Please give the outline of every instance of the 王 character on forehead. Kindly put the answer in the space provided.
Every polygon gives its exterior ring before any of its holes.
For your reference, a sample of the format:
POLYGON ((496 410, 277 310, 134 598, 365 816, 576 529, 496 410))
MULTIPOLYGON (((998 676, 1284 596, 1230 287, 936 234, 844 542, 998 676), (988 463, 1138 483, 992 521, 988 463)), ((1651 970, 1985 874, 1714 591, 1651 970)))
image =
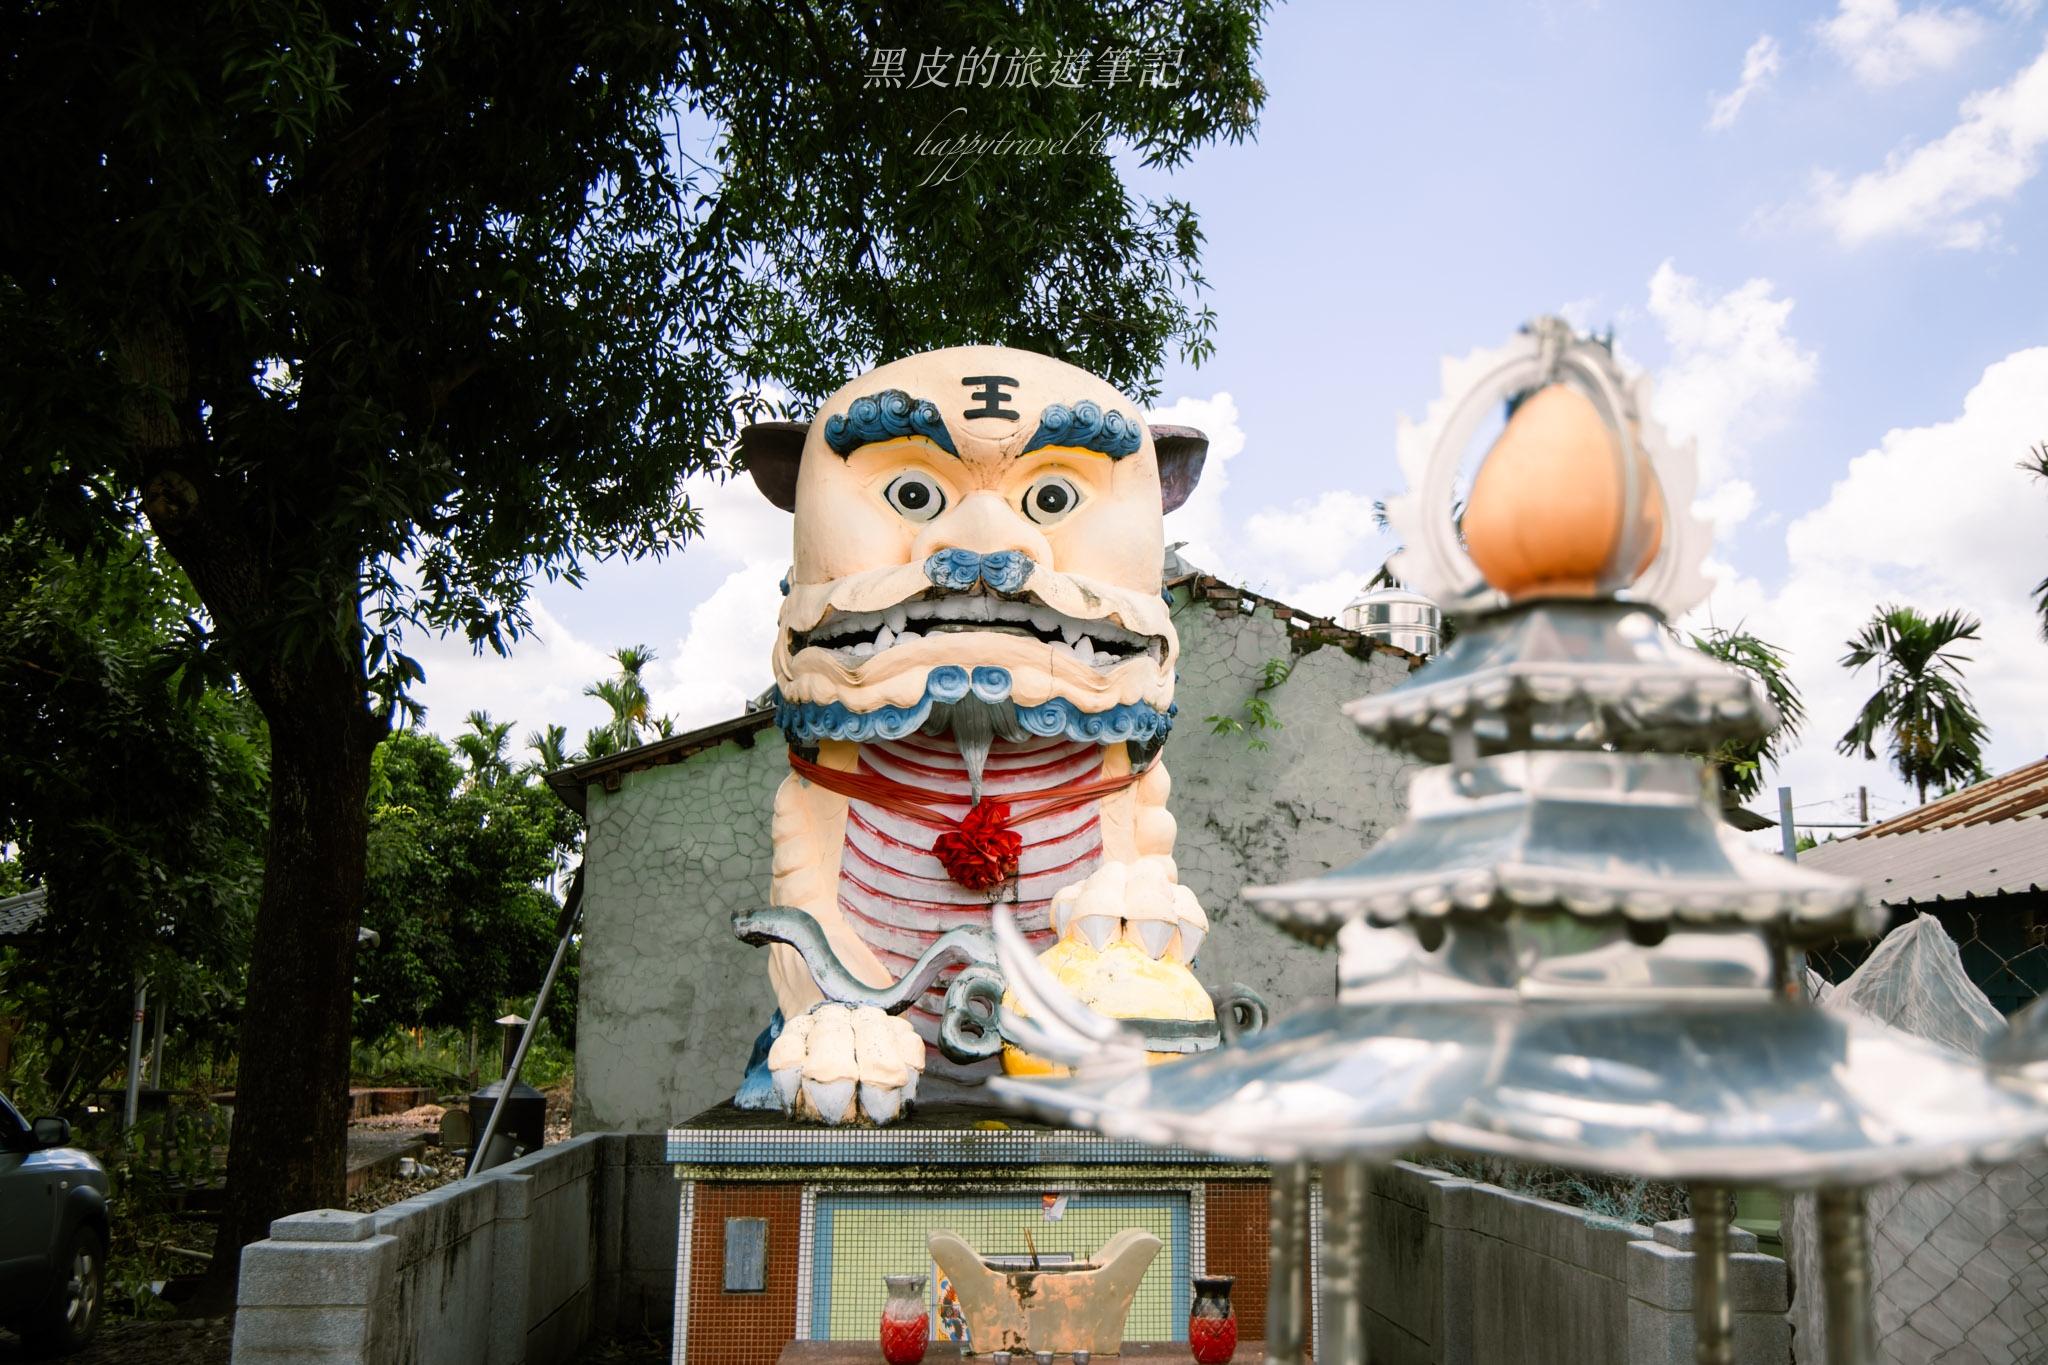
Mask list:
POLYGON ((1028 1073, 1049 1067, 987 1031, 976 1040, 941 1031, 960 964, 920 971, 948 931, 986 928, 994 905, 1007 905, 1060 980, 1102 1013, 1136 1022, 1171 1053, 1216 1034, 1214 1003, 1189 969, 1208 927, 1202 908, 1178 879, 1162 747, 1171 728, 1178 641, 1162 591, 1163 517, 1193 491, 1207 445, 1198 431, 1146 425, 1135 405, 1104 381, 1060 360, 1007 348, 969 347, 919 354, 876 368, 831 396, 813 422, 757 424, 742 438, 746 463, 765 495, 795 515, 793 561, 772 656, 792 771, 776 795, 771 902, 809 917, 811 949, 772 942, 768 972, 784 1024, 765 1060, 776 1104, 830 1122, 888 1122, 918 1091, 921 1074, 970 1087, 1000 1069, 1028 1073), (898 1013, 845 1003, 848 977, 862 988, 899 988, 898 1013))

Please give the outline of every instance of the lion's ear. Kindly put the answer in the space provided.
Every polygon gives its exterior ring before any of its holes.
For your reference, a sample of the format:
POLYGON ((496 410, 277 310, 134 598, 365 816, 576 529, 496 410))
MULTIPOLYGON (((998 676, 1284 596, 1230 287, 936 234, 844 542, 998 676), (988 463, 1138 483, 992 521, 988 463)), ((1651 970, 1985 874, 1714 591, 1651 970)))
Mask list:
POLYGON ((741 461, 763 495, 775 506, 785 511, 794 513, 800 462, 809 427, 808 422, 772 421, 747 425, 740 433, 741 461))
POLYGON ((1170 513, 1183 505, 1198 485, 1204 465, 1208 443, 1206 435, 1195 428, 1153 424, 1150 428, 1156 454, 1161 484, 1163 512, 1170 513))

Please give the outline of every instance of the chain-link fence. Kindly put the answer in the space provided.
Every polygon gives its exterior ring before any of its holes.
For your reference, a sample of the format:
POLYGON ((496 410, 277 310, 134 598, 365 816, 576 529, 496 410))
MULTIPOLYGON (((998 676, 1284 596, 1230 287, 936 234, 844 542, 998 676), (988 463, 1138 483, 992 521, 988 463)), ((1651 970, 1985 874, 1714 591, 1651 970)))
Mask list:
MULTIPOLYGON (((1897 927, 1922 910, 1935 917, 1958 946, 1966 973, 1999 1011, 2008 1016, 2048 990, 2048 894, 2032 893, 1893 909, 1890 927, 1897 927)), ((1844 940, 1807 950, 1808 966, 1830 983, 1841 984, 1869 955, 1878 940, 1844 940)))
MULTIPOLYGON (((1889 1365, 1970 1362, 1974 1365, 2048 1365, 2048 1153, 1994 1167, 1958 1169, 1926 1180, 1889 1182, 1867 1192, 1879 1358, 1889 1365)), ((1933 933, 1932 923, 1902 930, 1914 914, 1897 915, 1885 953, 1871 961, 1876 943, 1838 944, 1809 956, 1809 966, 1844 986, 1853 969, 1868 962, 1866 973, 1830 997, 1832 1007, 1861 1009, 1886 1022, 1972 1053, 1997 1023, 1987 1004, 2009 1014, 2048 986, 2048 947, 2040 930, 2039 895, 1941 905, 1929 913, 1949 936, 1933 933)), ((1798 1365, 1823 1365, 1826 1359, 1815 1202, 1810 1193, 1792 1199, 1786 1219, 1795 1286, 1794 1349, 1798 1365)))

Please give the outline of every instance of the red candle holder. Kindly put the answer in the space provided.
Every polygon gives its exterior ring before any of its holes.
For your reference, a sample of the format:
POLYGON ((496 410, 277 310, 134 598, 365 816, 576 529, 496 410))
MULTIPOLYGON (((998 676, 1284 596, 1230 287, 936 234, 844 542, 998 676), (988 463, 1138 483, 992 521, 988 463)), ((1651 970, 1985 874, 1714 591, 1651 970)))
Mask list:
POLYGON ((885 1276, 889 1294, 880 1321, 880 1342, 884 1359, 891 1365, 918 1365, 925 1357, 929 1341, 929 1314, 925 1299, 926 1276, 885 1276))
POLYGON ((1195 1295, 1190 1314, 1188 1338, 1193 1359, 1200 1365, 1226 1365, 1233 1357, 1238 1342, 1238 1329, 1230 1296, 1235 1277, 1217 1276, 1213 1277, 1195 1277, 1193 1281, 1195 1295))

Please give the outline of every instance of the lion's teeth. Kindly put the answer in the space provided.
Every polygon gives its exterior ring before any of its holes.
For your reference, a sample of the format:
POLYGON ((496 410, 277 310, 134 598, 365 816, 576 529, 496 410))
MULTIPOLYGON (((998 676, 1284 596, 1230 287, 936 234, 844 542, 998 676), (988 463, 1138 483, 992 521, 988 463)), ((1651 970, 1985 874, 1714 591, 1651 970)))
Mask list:
POLYGON ((873 650, 878 653, 887 650, 897 643, 899 636, 886 624, 877 635, 873 643, 873 650))
POLYGON ((1092 665, 1095 659, 1095 653, 1092 642, 1085 634, 1073 643, 1073 653, 1080 662, 1092 665))
POLYGON ((1083 627, 1077 622, 1064 618, 1059 621, 1059 629, 1063 639, 1067 644, 1072 645, 1083 636, 1083 627))
POLYGON ((907 617, 905 606, 899 605, 884 610, 882 616, 886 628, 900 636, 905 628, 907 617))
POLYGON ((871 656, 877 651, 874 642, 862 641, 850 647, 849 652, 854 658, 866 658, 871 656))

